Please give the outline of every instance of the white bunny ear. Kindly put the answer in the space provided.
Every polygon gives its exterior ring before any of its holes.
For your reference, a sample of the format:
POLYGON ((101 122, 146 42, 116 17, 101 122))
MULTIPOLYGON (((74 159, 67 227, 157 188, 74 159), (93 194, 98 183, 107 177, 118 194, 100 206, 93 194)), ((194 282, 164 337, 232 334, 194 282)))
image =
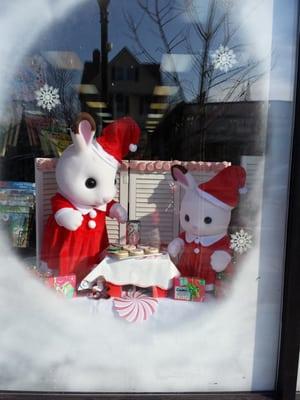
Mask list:
POLYGON ((80 151, 84 150, 89 146, 91 145, 96 129, 96 125, 94 120, 89 113, 81 113, 78 118, 77 121, 75 128, 75 132, 71 131, 72 140, 76 148, 80 151))
POLYGON ((171 167, 171 173, 174 181, 178 182, 180 185, 186 189, 194 189, 197 185, 193 177, 188 171, 186 168, 180 165, 175 165, 171 167))

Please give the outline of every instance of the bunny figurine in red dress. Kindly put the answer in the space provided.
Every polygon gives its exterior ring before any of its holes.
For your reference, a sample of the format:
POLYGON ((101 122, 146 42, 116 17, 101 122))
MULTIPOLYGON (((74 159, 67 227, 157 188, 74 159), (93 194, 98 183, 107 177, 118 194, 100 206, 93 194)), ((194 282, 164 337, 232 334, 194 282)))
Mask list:
POLYGON ((66 275, 75 274, 79 282, 88 274, 93 266, 98 263, 100 254, 108 245, 108 237, 105 222, 106 216, 114 218, 121 224, 127 221, 127 211, 113 200, 116 192, 115 183, 116 173, 122 159, 130 151, 136 150, 140 134, 140 130, 137 124, 130 118, 123 118, 107 126, 99 138, 94 139, 95 130, 95 122, 89 114, 82 113, 78 122, 76 131, 71 133, 73 143, 63 153, 58 161, 56 168, 56 179, 58 187, 58 191, 52 199, 52 214, 49 218, 45 227, 41 253, 41 268, 45 270, 56 270, 59 275, 66 275))
POLYGON ((168 245, 168 253, 173 257, 179 256, 178 268, 182 276, 204 279, 206 283, 206 291, 213 291, 217 273, 229 270, 232 266, 232 251, 230 247, 230 239, 228 233, 228 227, 230 222, 232 209, 238 205, 239 193, 246 192, 244 187, 246 175, 245 170, 239 166, 231 166, 224 169, 207 182, 198 185, 191 174, 183 166, 175 165, 171 169, 173 180, 186 190, 181 204, 180 215, 180 221, 183 232, 168 245))

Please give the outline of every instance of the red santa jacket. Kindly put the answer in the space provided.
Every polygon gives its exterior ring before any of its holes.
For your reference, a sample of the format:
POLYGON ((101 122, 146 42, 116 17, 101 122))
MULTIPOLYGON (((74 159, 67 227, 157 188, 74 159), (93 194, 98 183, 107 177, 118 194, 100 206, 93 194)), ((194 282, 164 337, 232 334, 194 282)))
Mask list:
POLYGON ((105 218, 109 213, 110 209, 115 202, 113 201, 107 204, 106 211, 102 211, 97 209, 93 209, 82 211, 83 221, 80 227, 75 231, 71 231, 57 224, 55 217, 56 212, 63 208, 68 208, 77 209, 71 202, 60 194, 58 192, 51 200, 53 214, 49 217, 44 230, 44 234, 41 252, 41 261, 47 262, 48 268, 58 270, 60 275, 76 274, 78 282, 82 280, 90 271, 94 264, 98 263, 100 254, 108 245, 108 236, 105 222, 105 218), (95 223, 89 224, 89 221, 94 221, 95 223))
MULTIPOLYGON (((197 277, 200 279, 205 279, 207 285, 210 284, 214 284, 216 279, 216 273, 211 266, 211 256, 216 251, 225 251, 231 255, 232 251, 230 248, 230 239, 227 234, 219 239, 215 237, 216 241, 212 236, 211 240, 199 237, 189 238, 186 232, 182 232, 179 237, 184 241, 184 247, 183 252, 180 258, 178 268, 182 276, 191 277, 197 277)), ((226 269, 226 270, 231 269, 232 266, 230 262, 226 269)))

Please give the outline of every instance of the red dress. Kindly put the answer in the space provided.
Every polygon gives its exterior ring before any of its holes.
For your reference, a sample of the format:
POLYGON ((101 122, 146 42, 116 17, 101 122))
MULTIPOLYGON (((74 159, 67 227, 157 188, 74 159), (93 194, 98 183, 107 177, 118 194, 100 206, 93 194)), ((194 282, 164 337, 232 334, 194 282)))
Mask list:
POLYGON ((83 215, 83 221, 80 227, 75 231, 71 231, 57 224, 54 216, 57 211, 63 208, 68 208, 77 209, 74 205, 60 194, 58 192, 51 200, 53 214, 49 216, 48 220, 45 227, 41 253, 41 261, 47 262, 48 268, 58 270, 60 275, 76 274, 77 282, 80 282, 90 271, 94 264, 99 263, 99 255, 109 245, 105 221, 105 217, 109 214, 110 207, 116 202, 112 201, 107 204, 107 210, 103 211, 95 209, 96 215, 93 219, 89 213, 83 215), (96 225, 93 230, 87 225, 90 220, 95 221, 96 225))
MULTIPOLYGON (((212 269, 210 260, 212 255, 215 251, 225 251, 231 255, 232 251, 230 248, 230 239, 227 234, 218 240, 206 246, 200 243, 201 240, 197 239, 191 241, 186 239, 186 233, 182 232, 179 236, 184 242, 184 249, 179 261, 178 268, 182 276, 189 277, 197 277, 200 279, 205 279, 206 285, 215 283, 216 277, 216 272, 212 269)), ((231 270, 232 266, 231 261, 226 268, 226 271, 231 270)))

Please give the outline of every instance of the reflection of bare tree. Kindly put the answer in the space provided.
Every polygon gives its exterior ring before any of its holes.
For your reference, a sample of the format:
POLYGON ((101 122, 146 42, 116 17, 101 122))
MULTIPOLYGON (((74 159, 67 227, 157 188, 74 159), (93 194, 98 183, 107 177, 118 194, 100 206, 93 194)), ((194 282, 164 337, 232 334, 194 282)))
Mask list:
POLYGON ((52 85, 58 89, 61 104, 51 112, 56 119, 63 120, 68 128, 70 127, 74 121, 80 109, 80 106, 78 96, 74 89, 74 82, 76 82, 74 71, 66 69, 62 69, 57 67, 51 66, 48 71, 49 75, 49 81, 52 85))
POLYGON ((192 35, 186 39, 186 47, 189 53, 193 55, 193 72, 199 76, 198 84, 198 88, 193 88, 195 95, 196 102, 201 106, 198 114, 194 119, 194 124, 199 127, 197 133, 197 137, 191 140, 191 146, 199 149, 202 159, 206 159, 207 134, 211 127, 215 122, 224 112, 224 104, 229 101, 243 100, 247 99, 247 92, 253 83, 259 79, 263 73, 259 70, 262 62, 259 60, 251 59, 243 60, 242 55, 245 51, 245 47, 240 41, 238 34, 242 25, 245 21, 240 21, 239 25, 233 24, 231 20, 232 3, 225 4, 216 0, 209 0, 207 3, 207 14, 202 19, 193 0, 185 0, 186 12, 188 19, 192 25, 192 30, 197 40, 191 40, 192 35), (218 68, 212 61, 211 56, 213 52, 220 44, 231 51, 238 55, 240 59, 237 64, 233 64, 227 69, 218 68), (205 105, 216 96, 218 100, 221 104, 208 114, 205 105))
POLYGON ((167 78, 172 80, 173 84, 179 88, 180 100, 184 100, 188 97, 200 104, 205 104, 218 89, 218 101, 225 101, 236 100, 245 94, 245 88, 261 77, 258 68, 261 62, 257 60, 240 60, 237 66, 225 71, 220 70, 213 65, 211 55, 220 45, 227 46, 233 51, 242 54, 244 46, 236 41, 241 26, 234 26, 231 20, 231 5, 220 1, 210 0, 200 4, 207 5, 207 12, 199 12, 199 3, 194 0, 184 0, 180 6, 178 2, 167 0, 136 0, 140 15, 138 20, 126 11, 125 15, 131 38, 135 45, 135 55, 144 57, 148 61, 154 63, 161 59, 162 55, 186 51, 192 58, 193 67, 189 81, 178 74, 174 59, 170 56, 170 61, 173 65, 173 72, 167 74, 167 78), (141 30, 142 24, 149 24, 149 30, 153 35, 157 43, 155 54, 145 47, 142 38, 141 30))
MULTIPOLYGON (((135 52, 137 56, 143 56, 148 62, 157 63, 157 61, 150 51, 146 49, 140 36, 139 30, 146 17, 151 21, 155 28, 154 34, 159 40, 158 45, 156 50, 161 54, 172 54, 179 45, 186 41, 186 27, 181 28, 177 33, 169 29, 171 23, 175 21, 178 17, 183 15, 184 11, 180 9, 176 6, 176 3, 170 0, 161 5, 162 2, 158 0, 152 1, 149 5, 148 0, 137 0, 138 6, 142 12, 142 14, 138 22, 127 12, 125 16, 130 32, 130 36, 136 44, 135 52)), ((167 74, 168 77, 179 89, 180 100, 184 100, 184 92, 182 83, 176 70, 176 66, 174 61, 171 57, 169 62, 173 63, 172 73, 167 74)))
MULTIPOLYGON (((206 154, 209 132, 224 112, 225 102, 249 100, 250 87, 265 73, 262 69, 262 61, 247 54, 247 45, 243 43, 241 28, 248 21, 233 22, 234 2, 217 0, 184 0, 180 1, 164 0, 136 0, 137 6, 133 17, 128 11, 125 15, 131 40, 133 41, 135 54, 153 63, 159 62, 164 54, 171 55, 175 53, 187 54, 191 61, 189 73, 179 73, 174 57, 170 57, 171 67, 169 72, 163 76, 164 80, 179 88, 179 95, 176 99, 169 97, 168 101, 175 103, 182 102, 181 106, 174 110, 157 126, 156 131, 162 133, 158 136, 161 142, 154 145, 161 147, 171 146, 175 149, 169 157, 181 157, 188 159, 206 160, 206 154), (215 55, 220 54, 219 49, 225 50, 233 56, 233 61, 224 67, 221 56, 216 63, 215 55), (143 39, 146 25, 156 44, 152 49, 147 48, 143 39), (172 138, 167 143, 163 143, 161 139, 163 132, 168 132, 168 136, 172 138), (207 103, 217 101, 218 105, 207 110, 207 103), (188 103, 195 105, 192 111, 188 103), (185 150, 181 149, 184 142, 185 150), (189 107, 190 113, 186 112, 189 107)), ((257 3, 255 0, 249 9, 249 13, 255 12, 257 3)))
POLYGON ((235 100, 245 94, 245 88, 253 83, 261 77, 261 73, 258 72, 258 66, 262 63, 258 60, 250 60, 238 63, 238 66, 227 71, 219 71, 215 69, 210 57, 212 51, 215 47, 217 41, 224 46, 228 46, 233 51, 242 53, 244 46, 240 43, 236 44, 236 37, 241 27, 231 24, 231 18, 230 5, 224 8, 215 0, 209 1, 207 15, 203 20, 194 17, 198 15, 194 0, 186 0, 186 12, 192 25, 192 28, 198 40, 194 41, 187 38, 186 43, 186 47, 190 54, 193 54, 193 68, 195 72, 199 74, 198 101, 201 104, 206 103, 212 90, 218 86, 222 87, 222 91, 224 94, 223 101, 235 100))

